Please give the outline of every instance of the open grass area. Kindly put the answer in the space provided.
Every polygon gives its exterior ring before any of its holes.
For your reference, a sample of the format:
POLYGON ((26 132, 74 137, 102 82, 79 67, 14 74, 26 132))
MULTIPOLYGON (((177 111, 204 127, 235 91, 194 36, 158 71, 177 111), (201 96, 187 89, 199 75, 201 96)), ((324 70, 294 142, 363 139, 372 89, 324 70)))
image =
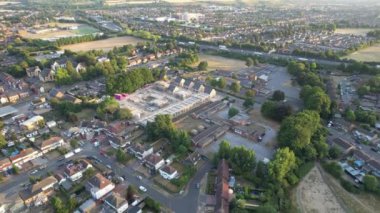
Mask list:
POLYGON ((358 61, 369 62, 380 62, 380 44, 377 44, 370 47, 360 50, 349 55, 344 57, 344 58, 349 59, 353 59, 358 61))
POLYGON ((335 33, 338 34, 350 34, 364 36, 370 31, 374 30, 373 29, 367 28, 339 28, 335 30, 335 33))
POLYGON ((130 44, 135 46, 138 42, 142 42, 146 41, 146 40, 130 36, 124 36, 122 37, 117 37, 101 40, 94 41, 75 44, 62 46, 61 49, 67 49, 76 52, 94 50, 99 50, 108 51, 114 48, 115 47, 119 47, 130 44))
POLYGON ((199 57, 199 61, 207 61, 208 63, 208 69, 209 71, 214 70, 227 70, 236 71, 241 69, 246 68, 245 63, 245 61, 238 60, 234 59, 225 58, 225 57, 216 56, 204 54, 200 54, 199 57))
POLYGON ((49 23, 50 28, 61 27, 78 26, 78 29, 64 30, 60 29, 53 31, 38 33, 37 34, 28 32, 24 30, 20 31, 20 35, 25 38, 33 39, 54 40, 61 38, 79 36, 91 34, 99 32, 99 30, 95 28, 85 24, 71 23, 61 23, 51 22, 53 23, 49 23))

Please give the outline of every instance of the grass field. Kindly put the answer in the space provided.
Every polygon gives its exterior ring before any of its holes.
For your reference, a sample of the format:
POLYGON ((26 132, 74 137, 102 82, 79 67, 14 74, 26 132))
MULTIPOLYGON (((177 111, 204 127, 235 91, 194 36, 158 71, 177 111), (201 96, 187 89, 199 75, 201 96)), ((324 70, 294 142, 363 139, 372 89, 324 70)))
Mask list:
POLYGON ((349 55, 344 57, 344 58, 358 60, 356 61, 371 62, 380 62, 380 44, 376 44, 376 45, 360 50, 349 55))
POLYGON ((340 28, 336 29, 335 33, 338 34, 349 34, 365 36, 369 31, 373 30, 374 29, 366 28, 340 28))
POLYGON ((241 69, 246 68, 245 63, 244 61, 217 56, 208 55, 204 54, 200 54, 199 56, 199 60, 202 61, 207 61, 208 63, 208 70, 227 70, 236 71, 241 69))
POLYGON ((97 50, 101 50, 108 51, 115 47, 120 47, 124 45, 130 44, 135 45, 139 42, 143 42, 147 40, 137 38, 135 37, 128 36, 124 36, 122 37, 117 37, 101 40, 94 41, 75 44, 62 46, 61 49, 67 49, 76 52, 82 51, 97 50))
POLYGON ((59 39, 60 38, 78 36, 90 34, 100 32, 95 28, 85 24, 69 23, 50 23, 49 26, 53 28, 59 26, 59 27, 78 26, 78 29, 68 30, 59 30, 41 33, 36 34, 25 31, 20 31, 20 35, 23 37, 31 39, 53 40, 59 39))

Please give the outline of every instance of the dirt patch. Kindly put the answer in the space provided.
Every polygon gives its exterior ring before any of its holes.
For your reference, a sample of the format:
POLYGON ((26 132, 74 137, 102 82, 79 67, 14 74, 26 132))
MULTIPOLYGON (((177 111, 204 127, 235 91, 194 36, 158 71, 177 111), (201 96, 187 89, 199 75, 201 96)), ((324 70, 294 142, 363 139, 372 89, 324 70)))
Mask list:
POLYGON ((200 54, 199 56, 199 60, 202 61, 207 61, 208 63, 208 70, 222 70, 233 71, 237 71, 241 69, 246 68, 245 63, 244 61, 240 60, 233 59, 217 56, 210 55, 204 54, 200 54))
POLYGON ((345 212, 339 203, 337 199, 326 183, 325 183, 319 170, 315 166, 304 179, 300 183, 296 190, 296 197, 298 206, 301 212, 345 212))
POLYGON ((61 49, 67 49, 76 52, 82 51, 97 50, 101 50, 108 51, 114 48, 115 47, 119 47, 130 44, 135 45, 139 42, 143 42, 146 41, 146 40, 133 37, 129 36, 125 36, 121 37, 117 37, 101 40, 94 41, 75 44, 62 46, 61 49))

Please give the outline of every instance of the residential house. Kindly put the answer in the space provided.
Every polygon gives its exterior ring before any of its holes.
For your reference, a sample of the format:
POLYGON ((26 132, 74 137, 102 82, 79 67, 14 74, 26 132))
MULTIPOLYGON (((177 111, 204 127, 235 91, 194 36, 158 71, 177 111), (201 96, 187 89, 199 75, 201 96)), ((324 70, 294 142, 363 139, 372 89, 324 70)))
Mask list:
POLYGON ((118 194, 116 193, 112 193, 104 199, 104 203, 107 207, 111 209, 115 212, 118 213, 122 213, 126 211, 128 207, 128 201, 124 198, 118 194))
POLYGON ((4 86, 0 85, 0 94, 4 93, 5 91, 4 86))
POLYGON ((26 68, 26 72, 27 76, 31 78, 35 77, 39 77, 40 73, 41 73, 41 69, 37 66, 33 67, 26 68))
POLYGON ((171 83, 169 86, 168 91, 172 93, 174 93, 178 91, 179 89, 175 84, 171 83))
POLYGON ((128 143, 127 141, 120 137, 112 135, 108 135, 106 139, 112 147, 116 149, 120 148, 124 148, 128 143))
POLYGON ((8 93, 7 97, 10 103, 16 103, 20 98, 18 93, 16 92, 11 92, 13 93, 8 93))
POLYGON ((93 167, 92 166, 88 161, 82 159, 78 161, 80 162, 75 163, 71 163, 67 165, 64 171, 65 176, 73 182, 78 180, 83 177, 83 173, 87 170, 93 167))
POLYGON ((96 208, 97 204, 96 203, 93 199, 89 198, 91 199, 86 200, 83 204, 79 206, 79 209, 81 213, 93 213, 96 208))
POLYGON ((81 104, 82 102, 82 100, 78 98, 75 97, 75 96, 67 94, 66 94, 63 96, 63 100, 69 102, 73 103, 74 104, 81 104))
POLYGON ((18 154, 10 157, 11 163, 18 167, 21 167, 23 164, 28 162, 36 158, 41 156, 42 154, 42 153, 32 148, 28 148, 23 150, 18 154))
POLYGON ((190 88, 191 90, 194 85, 194 82, 190 80, 186 80, 183 87, 190 90, 190 88))
POLYGON ((359 160, 365 162, 369 161, 370 159, 370 157, 366 154, 359 150, 354 150, 353 153, 352 157, 357 160, 359 160))
POLYGON ((121 135, 124 131, 126 126, 124 122, 117 121, 117 122, 110 123, 108 127, 107 128, 110 132, 116 135, 121 135))
POLYGON ((199 152, 194 152, 190 154, 185 158, 187 159, 183 160, 183 164, 192 166, 196 166, 199 161, 201 160, 201 156, 199 152))
POLYGON ((164 179, 171 180, 177 177, 178 175, 178 173, 176 169, 169 165, 166 165, 159 169, 160 176, 161 175, 164 179))
POLYGON ((38 182, 34 184, 30 187, 22 191, 20 191, 19 195, 24 202, 25 205, 29 207, 30 206, 39 206, 49 201, 49 197, 54 193, 54 187, 58 180, 54 178, 56 177, 50 176, 46 178, 45 178, 38 182))
POLYGON ((231 199, 228 182, 229 178, 229 168, 226 160, 222 159, 219 164, 218 167, 217 176, 216 187, 215 202, 216 200, 215 211, 217 213, 228 213, 229 211, 229 203, 231 199))
POLYGON ((179 86, 180 87, 184 87, 185 81, 186 83, 185 79, 179 77, 174 80, 175 85, 179 86))
POLYGON ((370 160, 367 164, 371 171, 373 175, 378 176, 376 177, 380 177, 380 162, 375 160, 370 160))
POLYGON ((19 92, 18 94, 20 98, 21 99, 25 99, 23 98, 29 97, 29 92, 25 92, 27 91, 23 92, 19 92))
POLYGON ((9 100, 7 96, 3 95, 1 96, 0 97, 0 104, 4 104, 9 102, 9 100))
POLYGON ((40 81, 45 82, 50 82, 55 80, 55 76, 56 74, 54 70, 53 69, 45 68, 41 71, 41 72, 39 76, 40 81))
POLYGON ((129 146, 128 151, 132 154, 137 158, 141 160, 145 158, 149 155, 153 153, 153 147, 149 146, 144 146, 138 143, 135 143, 137 144, 133 144, 130 148, 129 146))
POLYGON ((209 95, 210 98, 214 98, 216 95, 216 90, 212 88, 207 86, 206 88, 205 86, 204 93, 207 93, 205 94, 209 95))
POLYGON ((49 96, 53 98, 57 98, 60 99, 64 97, 64 93, 59 90, 55 88, 51 89, 49 92, 49 96))
POLYGON ((88 181, 86 185, 86 189, 90 192, 92 197, 96 200, 97 200, 104 196, 110 192, 115 188, 115 185, 109 180, 99 173, 98 173, 94 176, 88 181))
POLYGON ((28 130, 32 130, 36 129, 39 125, 43 124, 44 120, 45 119, 41 116, 37 115, 38 116, 33 116, 33 117, 25 121, 20 124, 22 128, 28 130))
POLYGON ((196 92, 200 93, 204 93, 205 89, 205 88, 201 83, 197 82, 196 82, 193 87, 193 90, 196 92))
POLYGON ((44 153, 44 154, 50 151, 60 147, 63 146, 64 142, 64 140, 60 137, 55 136, 41 142, 38 146, 42 153, 44 153))
POLYGON ((5 171, 6 171, 12 168, 12 164, 10 160, 7 158, 3 158, 1 159, 0 160, 0 172, 5 171))
POLYGON ((162 167, 165 163, 164 159, 160 156, 157 154, 152 154, 148 156, 147 156, 145 160, 145 165, 150 169, 153 171, 155 171, 162 167))
POLYGON ((78 63, 77 65, 76 63, 74 67, 76 71, 77 72, 79 73, 86 70, 86 67, 84 63, 78 63))

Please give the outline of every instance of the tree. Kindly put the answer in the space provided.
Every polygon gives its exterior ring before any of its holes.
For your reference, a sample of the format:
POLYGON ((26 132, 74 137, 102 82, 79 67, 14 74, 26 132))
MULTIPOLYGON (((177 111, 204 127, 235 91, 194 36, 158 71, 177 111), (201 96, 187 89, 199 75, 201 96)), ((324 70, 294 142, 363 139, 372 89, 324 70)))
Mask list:
POLYGON ((235 81, 231 83, 230 87, 231 91, 233 91, 235 93, 239 93, 241 88, 240 83, 237 81, 235 81))
POLYGON ((83 174, 83 175, 86 179, 91 177, 95 174, 95 170, 92 168, 88 168, 83 174))
POLYGON ((15 165, 13 163, 12 168, 13 172, 16 174, 20 173, 19 172, 19 168, 15 165))
POLYGON ((74 139, 73 138, 70 142, 70 146, 73 148, 77 148, 78 146, 78 140, 74 139))
POLYGON ((285 94, 284 92, 280 90, 276 90, 276 92, 275 90, 272 96, 272 99, 275 101, 283 101, 285 98, 285 94))
POLYGON ((261 109, 261 113, 266 117, 272 119, 276 121, 281 121, 292 114, 293 110, 293 109, 290 105, 281 103, 282 102, 267 101, 263 103, 261 109))
POLYGON ((152 211, 156 213, 159 213, 161 209, 160 204, 152 199, 153 198, 147 197, 145 200, 146 207, 150 209, 152 211))
POLYGON ((300 97, 304 102, 306 109, 315 110, 319 113, 320 113, 321 117, 327 118, 329 116, 331 107, 331 101, 329 97, 321 88, 316 86, 314 88, 308 85, 303 87, 300 93, 300 97))
POLYGON ((247 58, 246 61, 245 65, 248 67, 250 67, 254 65, 254 62, 252 58, 247 58))
POLYGON ((136 193, 137 195, 137 190, 133 185, 129 185, 127 189, 127 200, 130 201, 134 200, 136 193))
POLYGON ((59 197, 55 196, 51 199, 51 203, 56 213, 64 213, 68 212, 68 209, 65 209, 65 208, 62 201, 59 197))
POLYGON ((245 96, 248 98, 250 98, 254 96, 255 95, 255 91, 251 89, 247 90, 246 89, 245 96))
POLYGON ((75 209, 77 205, 78 204, 76 199, 72 197, 70 198, 69 198, 68 202, 67 206, 68 204, 68 208, 70 212, 73 212, 75 209))
POLYGON ((0 135, 0 149, 1 149, 7 146, 7 143, 4 136, 1 134, 0 135))
POLYGON ((221 77, 218 81, 218 87, 222 89, 224 89, 226 87, 227 83, 226 79, 223 77, 221 77))
POLYGON ((208 64, 208 62, 206 61, 201 61, 198 66, 198 70, 203 71, 207 70, 208 64))
POLYGON ((117 149, 116 154, 116 160, 119 162, 124 164, 125 163, 126 163, 128 159, 126 153, 121 149, 117 149))
POLYGON ((256 212, 259 213, 277 213, 277 211, 271 204, 267 203, 267 204, 262 205, 257 208, 256 207, 256 212))
POLYGON ((283 148, 281 148, 277 150, 273 160, 269 163, 269 175, 274 179, 280 182, 280 183, 284 183, 285 182, 285 178, 292 170, 296 168, 296 158, 294 153, 287 147, 283 148))
POLYGON ((377 178, 375 176, 371 175, 368 175, 368 174, 363 177, 363 183, 364 187, 367 191, 374 192, 379 190, 378 188, 379 184, 377 178))
POLYGON ((329 154, 328 152, 330 158, 335 159, 339 158, 340 154, 341 156, 341 151, 336 146, 332 146, 329 150, 329 154))
POLYGON ((354 111, 350 109, 346 109, 344 115, 344 116, 346 119, 347 120, 351 122, 354 122, 356 120, 356 116, 354 111))
POLYGON ((117 111, 116 116, 116 118, 119 119, 125 120, 124 119, 128 120, 132 118, 133 116, 131 111, 127 108, 122 108, 121 110, 121 108, 117 111))
POLYGON ((253 107, 254 103, 255 103, 253 98, 246 98, 243 104, 243 105, 245 108, 249 108, 253 107))
POLYGON ((231 107, 228 112, 229 119, 230 118, 231 118, 239 113, 239 110, 233 107, 231 107))

